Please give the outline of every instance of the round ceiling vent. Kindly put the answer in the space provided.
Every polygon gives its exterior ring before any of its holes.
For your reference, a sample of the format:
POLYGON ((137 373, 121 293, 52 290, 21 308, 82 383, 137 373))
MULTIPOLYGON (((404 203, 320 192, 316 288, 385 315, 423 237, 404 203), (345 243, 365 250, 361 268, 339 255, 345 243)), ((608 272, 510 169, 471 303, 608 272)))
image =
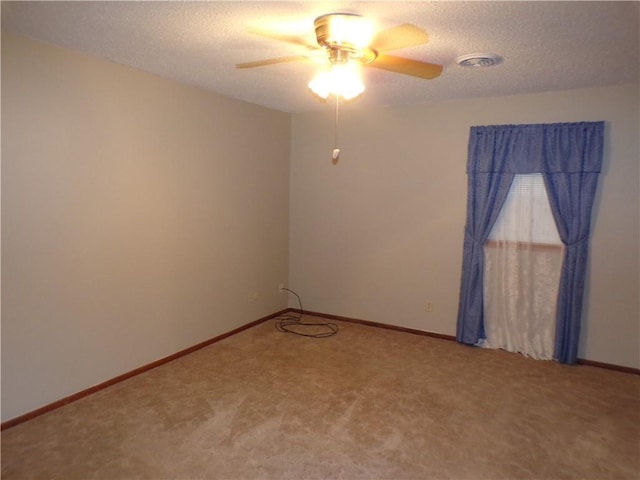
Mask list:
POLYGON ((475 54, 464 55, 457 58, 456 61, 457 64, 463 67, 489 67, 497 65, 502 62, 502 58, 498 55, 494 54, 479 53, 475 54))

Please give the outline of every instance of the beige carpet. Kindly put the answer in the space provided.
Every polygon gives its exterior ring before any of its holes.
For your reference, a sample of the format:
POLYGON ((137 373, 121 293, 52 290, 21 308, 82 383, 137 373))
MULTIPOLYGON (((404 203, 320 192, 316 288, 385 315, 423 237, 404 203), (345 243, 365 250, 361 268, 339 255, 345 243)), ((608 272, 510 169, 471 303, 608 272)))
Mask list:
POLYGON ((342 322, 337 337, 310 339, 277 332, 270 321, 2 433, 2 479, 326 479, 638 479, 640 475, 640 377, 586 366, 563 366, 556 363, 530 360, 514 354, 466 347, 453 342, 342 322))

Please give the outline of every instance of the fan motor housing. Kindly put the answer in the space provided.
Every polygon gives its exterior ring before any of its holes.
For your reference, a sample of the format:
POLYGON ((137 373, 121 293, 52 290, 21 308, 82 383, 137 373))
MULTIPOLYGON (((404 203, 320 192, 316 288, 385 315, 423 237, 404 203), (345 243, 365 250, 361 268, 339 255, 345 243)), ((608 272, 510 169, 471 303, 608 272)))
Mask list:
POLYGON ((370 63, 377 57, 378 52, 368 46, 360 47, 349 41, 348 38, 334 38, 333 25, 338 22, 348 25, 351 22, 359 22, 364 18, 359 15, 347 13, 332 13, 317 17, 314 21, 315 32, 318 45, 328 50, 331 63, 340 63, 345 62, 351 59, 359 61, 363 63, 370 63))

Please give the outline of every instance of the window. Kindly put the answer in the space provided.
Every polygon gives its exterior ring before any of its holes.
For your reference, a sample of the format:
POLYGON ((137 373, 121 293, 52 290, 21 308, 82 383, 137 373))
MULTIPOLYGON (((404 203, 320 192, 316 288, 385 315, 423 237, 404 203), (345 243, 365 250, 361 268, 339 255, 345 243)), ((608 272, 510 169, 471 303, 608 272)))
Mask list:
POLYGON ((485 270, 484 295, 486 339, 480 344, 489 348, 500 348, 540 359, 552 359, 554 351, 557 295, 563 255, 563 250, 550 207, 542 174, 524 174, 515 176, 502 209, 485 245, 485 270))

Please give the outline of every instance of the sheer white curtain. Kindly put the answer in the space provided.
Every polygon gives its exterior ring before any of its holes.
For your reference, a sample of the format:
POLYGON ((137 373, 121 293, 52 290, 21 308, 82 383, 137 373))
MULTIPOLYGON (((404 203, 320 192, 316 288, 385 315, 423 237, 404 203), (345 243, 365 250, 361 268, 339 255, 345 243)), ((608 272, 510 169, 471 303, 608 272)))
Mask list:
POLYGON ((542 174, 516 175, 503 208, 485 246, 485 273, 484 290, 486 339, 479 343, 486 348, 500 348, 538 359, 553 359, 558 289, 563 257, 563 246, 556 229, 545 188, 542 174))

